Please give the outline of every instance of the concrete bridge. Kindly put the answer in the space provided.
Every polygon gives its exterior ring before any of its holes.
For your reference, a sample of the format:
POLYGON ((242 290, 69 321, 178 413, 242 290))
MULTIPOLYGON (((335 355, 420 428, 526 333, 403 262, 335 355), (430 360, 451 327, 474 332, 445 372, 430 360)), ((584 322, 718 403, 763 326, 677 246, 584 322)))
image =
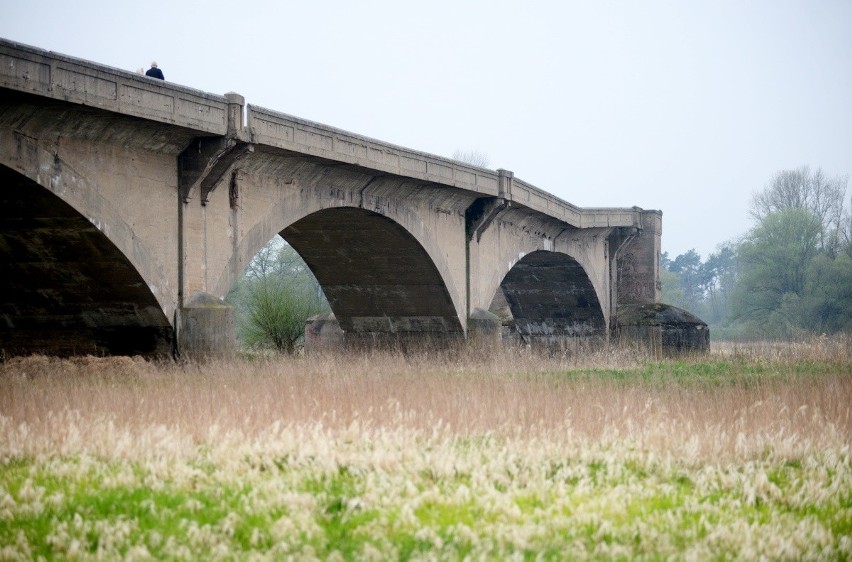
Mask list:
POLYGON ((618 305, 658 302, 661 213, 637 208, 578 208, 502 170, 495 171, 397 146, 252 105, 237 94, 216 95, 0 39, 0 353, 138 353, 144 355, 223 352, 234 347, 233 313, 221 301, 258 250, 278 233, 299 252, 318 279, 347 338, 463 338, 470 334, 471 316, 506 302, 519 332, 525 338, 609 338, 618 305))

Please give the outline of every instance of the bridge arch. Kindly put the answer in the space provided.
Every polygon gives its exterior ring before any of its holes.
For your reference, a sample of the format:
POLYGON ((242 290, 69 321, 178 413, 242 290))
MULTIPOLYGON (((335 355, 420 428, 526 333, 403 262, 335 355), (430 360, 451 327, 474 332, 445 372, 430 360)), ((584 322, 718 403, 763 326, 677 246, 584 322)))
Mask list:
POLYGON ((291 205, 285 200, 270 209, 265 217, 257 222, 242 239, 216 286, 217 293, 225 294, 236 280, 243 268, 267 241, 278 233, 300 254, 319 282, 334 313, 348 337, 360 334, 435 335, 462 334, 464 330, 463 315, 464 305, 456 292, 448 262, 428 229, 418 221, 416 213, 397 204, 394 216, 349 205, 335 205, 319 200, 314 208, 291 205))
POLYGON ((0 162, 0 348, 11 354, 42 352, 54 354, 139 354, 153 356, 171 354, 174 329, 152 289, 156 282, 167 288, 163 275, 156 275, 154 284, 144 278, 134 260, 148 259, 143 250, 133 245, 129 229, 94 191, 87 189, 85 181, 62 164, 58 157, 50 156, 52 168, 36 167, 32 178, 0 162), (83 214, 76 206, 86 197, 95 204, 83 214), (115 241, 115 233, 129 242, 122 249, 115 241))
POLYGON ((524 340, 553 342, 568 337, 585 338, 606 337, 607 325, 603 308, 592 280, 581 263, 573 257, 561 252, 538 250, 525 255, 513 265, 502 280, 492 305, 492 309, 499 307, 500 296, 504 296, 516 328, 524 340))

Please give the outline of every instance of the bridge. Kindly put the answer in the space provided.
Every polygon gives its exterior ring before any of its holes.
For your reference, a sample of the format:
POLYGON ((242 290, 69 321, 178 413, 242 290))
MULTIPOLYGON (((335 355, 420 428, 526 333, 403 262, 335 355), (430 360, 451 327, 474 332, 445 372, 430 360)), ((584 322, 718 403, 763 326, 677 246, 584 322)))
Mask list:
POLYGON ((234 314, 222 300, 257 251, 274 236, 280 234, 303 258, 317 278, 347 339, 372 341, 378 338, 438 339, 471 337, 475 319, 505 303, 524 339, 610 338, 619 305, 658 303, 661 212, 636 208, 579 208, 519 179, 509 170, 491 170, 405 148, 245 103, 239 94, 217 95, 0 39, 0 353, 7 355, 32 352, 167 355, 173 352, 202 355, 224 352, 234 348, 234 314))

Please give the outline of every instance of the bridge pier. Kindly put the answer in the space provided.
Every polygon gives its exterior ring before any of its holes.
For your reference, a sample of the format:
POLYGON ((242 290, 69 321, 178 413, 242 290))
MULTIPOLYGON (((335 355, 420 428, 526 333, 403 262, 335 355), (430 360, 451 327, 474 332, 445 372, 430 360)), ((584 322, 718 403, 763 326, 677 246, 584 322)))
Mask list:
MULTIPOLYGON (((638 209, 640 217, 640 228, 631 234, 621 237, 617 243, 614 259, 610 259, 612 285, 615 292, 612 298, 613 303, 624 304, 652 304, 660 301, 661 293, 661 284, 659 272, 659 266, 661 251, 662 215, 661 211, 649 211, 638 209)), ((615 317, 615 309, 611 314, 615 317)))
POLYGON ((180 304, 176 316, 177 341, 176 356, 195 360, 232 358, 236 350, 236 326, 234 308, 209 292, 215 281, 209 278, 211 267, 216 261, 215 256, 233 248, 236 234, 234 226, 237 211, 232 193, 214 192, 219 185, 232 183, 236 164, 255 150, 243 128, 243 120, 245 101, 242 95, 232 92, 225 94, 227 129, 225 136, 197 137, 178 156, 178 199, 179 261, 178 268, 180 292, 179 297, 180 304))
POLYGON ((472 312, 467 321, 467 339, 470 344, 476 347, 486 348, 500 345, 502 336, 502 324, 500 318, 492 312, 479 308, 475 308, 472 312))
POLYGON ((206 293, 197 293, 187 304, 179 309, 177 322, 178 330, 178 355, 182 358, 195 360, 214 359, 226 359, 233 356, 236 350, 235 314, 232 306, 226 304, 220 299, 206 293))

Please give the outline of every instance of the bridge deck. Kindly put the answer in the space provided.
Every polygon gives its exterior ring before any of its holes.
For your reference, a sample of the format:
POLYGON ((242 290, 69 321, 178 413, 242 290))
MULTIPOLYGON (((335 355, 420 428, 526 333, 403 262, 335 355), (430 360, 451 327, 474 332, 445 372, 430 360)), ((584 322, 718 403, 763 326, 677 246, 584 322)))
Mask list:
MULTIPOLYGON (((640 226, 640 208, 580 208, 517 178, 512 178, 501 193, 499 172, 402 147, 249 104, 246 109, 248 130, 244 132, 252 142, 444 186, 466 190, 492 197, 503 197, 519 205, 554 218, 576 228, 640 226)), ((156 80, 135 73, 0 39, 0 87, 192 130, 201 136, 228 135, 228 102, 224 96, 207 93, 173 83, 156 80)))

